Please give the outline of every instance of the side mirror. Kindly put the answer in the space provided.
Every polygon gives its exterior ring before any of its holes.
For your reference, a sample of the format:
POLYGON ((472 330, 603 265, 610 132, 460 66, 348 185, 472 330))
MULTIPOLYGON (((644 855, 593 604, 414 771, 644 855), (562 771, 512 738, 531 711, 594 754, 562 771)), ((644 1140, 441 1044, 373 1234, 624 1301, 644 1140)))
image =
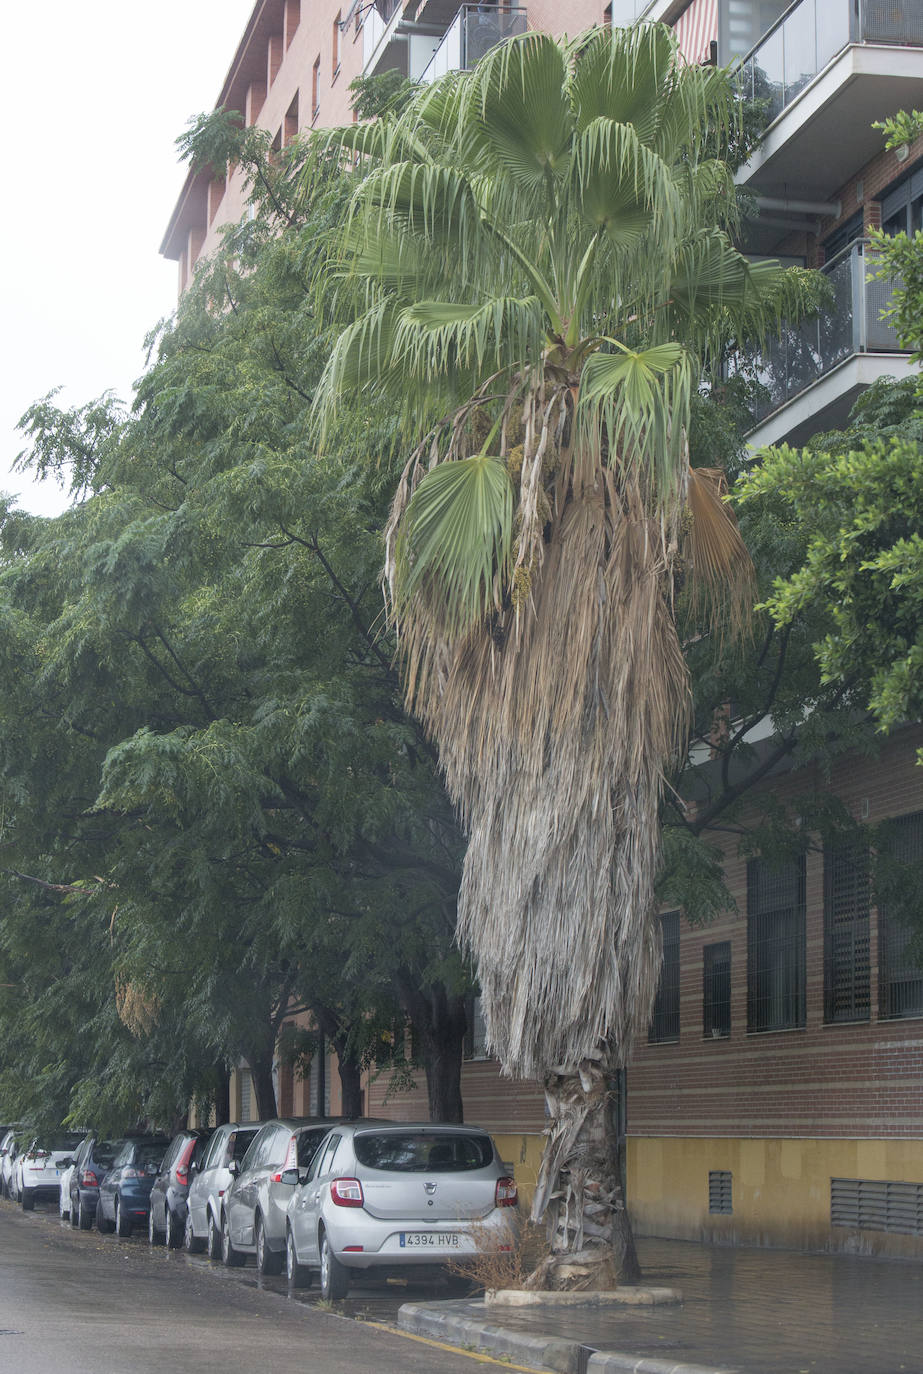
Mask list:
POLYGON ((74 1162, 72 1158, 65 1158, 59 1162, 57 1167, 61 1170, 67 1169, 72 1166, 74 1162))
POLYGON ((300 1182, 299 1172, 297 1168, 292 1167, 282 1170, 280 1182, 293 1187, 300 1182))
POLYGON ((236 1160, 231 1160, 227 1166, 229 1172, 234 1179, 239 1175, 240 1169, 239 1162, 236 1160))

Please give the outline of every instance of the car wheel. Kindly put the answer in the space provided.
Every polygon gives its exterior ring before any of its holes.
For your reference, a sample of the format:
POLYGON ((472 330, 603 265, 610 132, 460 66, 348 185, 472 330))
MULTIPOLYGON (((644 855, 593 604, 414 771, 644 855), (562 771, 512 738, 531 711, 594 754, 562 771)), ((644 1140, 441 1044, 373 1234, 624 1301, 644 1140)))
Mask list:
POLYGON ((97 1229, 102 1234, 110 1234, 114 1228, 113 1222, 106 1217, 103 1208, 101 1195, 97 1205, 96 1217, 97 1229))
POLYGON ((257 1215, 255 1225, 255 1238, 256 1266, 260 1274, 266 1276, 273 1276, 281 1272, 283 1257, 272 1250, 266 1238, 264 1222, 261 1216, 257 1215))
POLYGON ((183 1236, 183 1248, 187 1254, 201 1253, 206 1248, 206 1242, 201 1238, 195 1236, 192 1223, 191 1211, 187 1211, 185 1226, 183 1236))
POLYGON ((293 1234, 289 1226, 286 1236, 286 1274, 289 1286, 293 1288, 306 1288, 310 1286, 311 1278, 310 1267, 298 1263, 293 1234))
POLYGON ((178 1216, 167 1207, 165 1211, 166 1228, 165 1233, 165 1243, 168 1248, 173 1249, 181 1248, 183 1241, 183 1232, 178 1216))
POLYGON ((208 1218, 207 1252, 210 1260, 217 1262, 222 1259, 222 1247, 221 1230, 213 1214, 210 1212, 208 1218))
POLYGON ((82 1197, 78 1195, 77 1210, 77 1224, 80 1230, 88 1230, 91 1228, 93 1217, 85 1203, 82 1197))
POLYGON ((21 1206, 23 1211, 30 1211, 34 1209, 35 1203, 34 1190, 30 1189, 24 1188, 21 1195, 21 1206))
POLYGON ((118 1236, 122 1238, 127 1238, 132 1235, 133 1227, 131 1220, 125 1217, 121 1205, 120 1198, 117 1196, 115 1200, 114 1215, 114 1228, 118 1236))
POLYGON ((333 1253, 326 1232, 322 1230, 320 1238, 320 1286, 322 1295, 325 1300, 334 1301, 344 1298, 347 1294, 349 1286, 349 1275, 346 1269, 333 1253))
POLYGON ((69 1210, 69 1219, 72 1228, 77 1228, 79 1224, 79 1210, 78 1203, 71 1198, 69 1210))
POLYGON ((240 1267, 244 1265, 246 1256, 235 1248, 231 1240, 227 1213, 222 1215, 221 1230, 221 1258, 226 1267, 240 1267))

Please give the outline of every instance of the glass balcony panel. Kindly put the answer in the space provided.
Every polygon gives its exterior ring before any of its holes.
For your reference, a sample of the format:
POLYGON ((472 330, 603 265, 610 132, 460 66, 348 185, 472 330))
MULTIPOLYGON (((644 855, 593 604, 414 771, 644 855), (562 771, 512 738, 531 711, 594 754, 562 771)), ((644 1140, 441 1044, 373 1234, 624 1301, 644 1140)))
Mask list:
POLYGON ((488 4, 462 6, 420 79, 427 84, 454 70, 469 70, 492 48, 506 39, 525 32, 527 28, 527 9, 518 7, 504 7, 488 4))
POLYGON ((777 336, 758 351, 741 355, 729 365, 730 375, 742 375, 760 382, 767 393, 753 410, 756 423, 814 384, 844 360, 860 352, 902 352, 895 328, 880 316, 898 282, 866 280, 871 266, 864 243, 855 243, 825 270, 833 292, 832 306, 817 319, 783 325, 777 336))
POLYGON ((820 70, 848 45, 851 39, 850 24, 851 7, 843 3, 830 4, 821 2, 816 5, 817 45, 818 70, 820 70))
POLYGON ((781 26, 784 62, 784 105, 790 103, 795 97, 814 77, 818 71, 817 50, 817 0, 805 0, 786 19, 781 26))
POLYGON ((783 31, 781 27, 775 30, 754 54, 754 94, 756 98, 768 102, 766 117, 767 123, 772 122, 785 106, 785 69, 783 31))

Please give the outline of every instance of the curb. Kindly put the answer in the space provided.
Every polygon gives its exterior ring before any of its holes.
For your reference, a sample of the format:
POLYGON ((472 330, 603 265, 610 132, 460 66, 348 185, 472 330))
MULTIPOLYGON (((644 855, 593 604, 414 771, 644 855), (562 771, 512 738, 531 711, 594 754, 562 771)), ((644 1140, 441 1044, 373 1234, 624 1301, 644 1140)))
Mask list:
POLYGON ((552 1374, 640 1374, 735 1374, 733 1370, 604 1351, 593 1351, 579 1342, 563 1338, 527 1334, 458 1313, 459 1302, 440 1303, 406 1303, 399 1308, 397 1320, 399 1329, 463 1348, 509 1359, 552 1374))
POLYGON ((666 1287, 626 1286, 613 1290, 548 1291, 503 1289, 487 1291, 484 1296, 486 1307, 509 1307, 516 1308, 540 1306, 555 1308, 627 1306, 654 1306, 683 1303, 682 1290, 666 1287))

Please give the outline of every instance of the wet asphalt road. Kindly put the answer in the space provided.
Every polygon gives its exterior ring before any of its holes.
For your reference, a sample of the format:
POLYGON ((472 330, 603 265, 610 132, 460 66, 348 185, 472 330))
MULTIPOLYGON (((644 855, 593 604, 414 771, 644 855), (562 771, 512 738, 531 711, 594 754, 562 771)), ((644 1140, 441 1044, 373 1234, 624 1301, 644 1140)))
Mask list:
POLYGON ((485 1367, 484 1357, 472 1357, 371 1326, 369 1322, 394 1322, 401 1301, 439 1300, 447 1295, 440 1285, 415 1284, 398 1290, 380 1283, 358 1285, 335 1313, 318 1306, 318 1294, 289 1296, 284 1278, 261 1280, 253 1269, 228 1270, 201 1257, 149 1246, 146 1235, 125 1240, 72 1230, 50 1207, 27 1214, 8 1201, 0 1202, 0 1374, 184 1374, 265 1374, 298 1370, 300 1374, 471 1374, 485 1367))

